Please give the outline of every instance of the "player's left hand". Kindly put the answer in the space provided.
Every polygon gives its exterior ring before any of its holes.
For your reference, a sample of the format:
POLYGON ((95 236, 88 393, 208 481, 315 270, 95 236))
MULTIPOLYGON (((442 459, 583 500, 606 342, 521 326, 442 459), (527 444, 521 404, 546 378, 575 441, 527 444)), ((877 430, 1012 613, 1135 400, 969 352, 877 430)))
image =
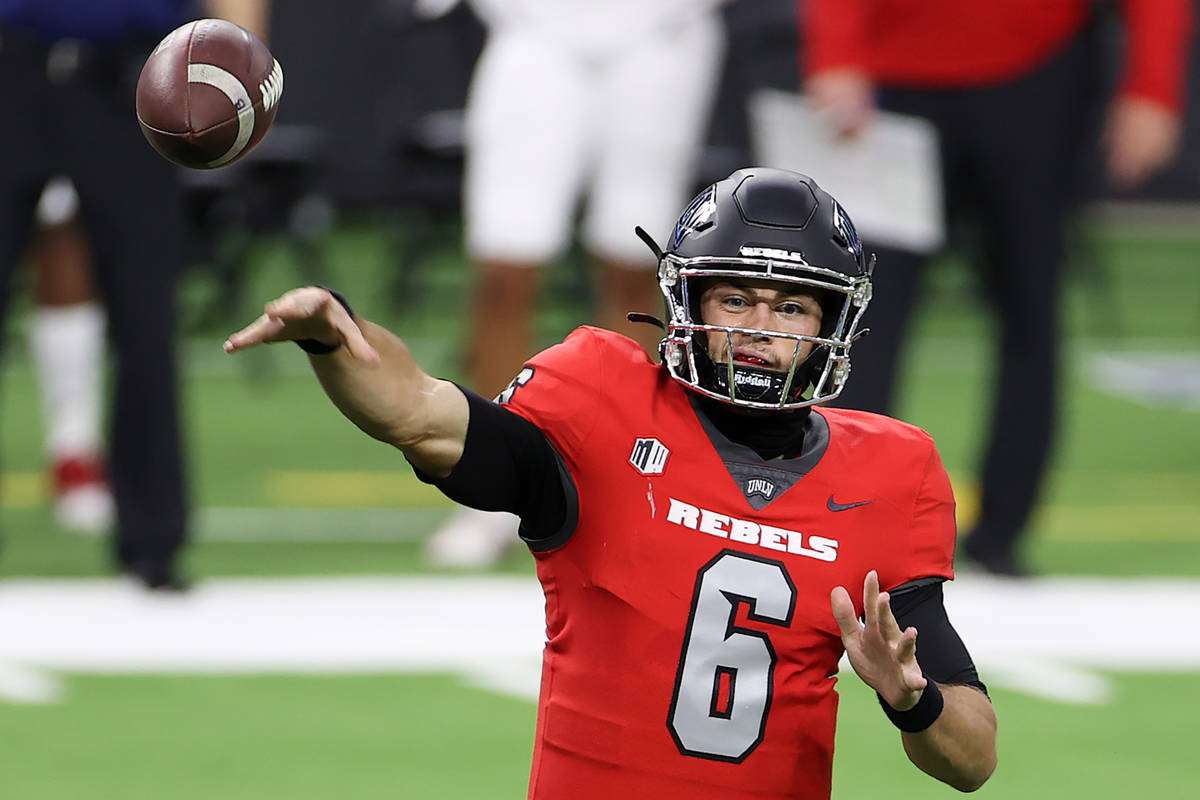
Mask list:
POLYGON ((893 708, 902 711, 914 707, 927 683, 916 658, 917 629, 910 627, 902 632, 890 608, 890 599, 887 592, 880 592, 878 574, 873 570, 866 575, 863 590, 864 625, 856 615, 849 593, 840 585, 831 592, 831 604, 851 666, 864 682, 879 693, 893 708))

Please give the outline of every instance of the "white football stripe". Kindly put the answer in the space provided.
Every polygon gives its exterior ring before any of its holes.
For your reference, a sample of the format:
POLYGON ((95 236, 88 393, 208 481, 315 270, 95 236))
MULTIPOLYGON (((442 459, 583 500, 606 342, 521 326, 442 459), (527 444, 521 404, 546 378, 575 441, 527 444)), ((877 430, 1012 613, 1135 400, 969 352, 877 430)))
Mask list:
POLYGON ((211 64, 188 64, 188 83, 199 83, 212 86, 225 94, 233 105, 237 112, 239 125, 238 133, 231 147, 221 156, 205 165, 210 168, 218 167, 230 162, 244 150, 253 132, 255 121, 255 113, 248 92, 242 83, 230 72, 211 64))

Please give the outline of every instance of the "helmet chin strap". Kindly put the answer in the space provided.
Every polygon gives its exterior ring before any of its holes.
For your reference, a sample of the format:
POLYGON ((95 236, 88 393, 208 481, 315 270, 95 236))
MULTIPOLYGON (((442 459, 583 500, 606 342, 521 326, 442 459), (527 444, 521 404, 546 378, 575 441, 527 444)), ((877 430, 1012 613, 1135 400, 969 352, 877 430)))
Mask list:
POLYGON ((626 317, 627 321, 633 323, 643 323, 653 325, 665 331, 667 326, 664 321, 653 315, 642 312, 627 312, 626 317))
MULTIPOLYGON (((626 317, 627 321, 633 323, 643 323, 653 325, 666 332, 667 326, 663 320, 653 315, 642 312, 627 312, 626 317)), ((657 263, 661 262, 664 256, 663 251, 650 234, 640 226, 635 226, 635 233, 650 249, 653 253, 657 263)))
POLYGON ((635 226, 635 234, 651 249, 656 259, 656 263, 661 261, 664 257, 664 253, 659 245, 655 241, 651 235, 640 226, 635 226))

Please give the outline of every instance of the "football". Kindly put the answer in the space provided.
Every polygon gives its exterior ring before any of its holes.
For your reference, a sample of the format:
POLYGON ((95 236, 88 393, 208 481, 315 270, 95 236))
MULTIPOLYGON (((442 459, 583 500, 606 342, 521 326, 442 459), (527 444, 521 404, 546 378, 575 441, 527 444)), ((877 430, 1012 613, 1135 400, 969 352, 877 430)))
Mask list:
POLYGON ((246 155, 262 140, 275 118, 283 88, 282 68, 262 41, 238 25, 219 19, 203 19, 190 22, 169 33, 150 54, 139 76, 136 91, 136 113, 141 130, 154 149, 173 163, 196 169, 211 169, 231 164, 246 155))

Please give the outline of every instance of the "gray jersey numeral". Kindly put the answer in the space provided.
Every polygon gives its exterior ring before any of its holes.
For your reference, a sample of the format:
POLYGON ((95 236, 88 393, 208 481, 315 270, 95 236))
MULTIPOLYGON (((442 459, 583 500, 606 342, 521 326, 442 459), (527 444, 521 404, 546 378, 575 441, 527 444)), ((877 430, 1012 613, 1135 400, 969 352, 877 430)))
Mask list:
POLYGON ((764 735, 773 692, 773 672, 777 657, 767 633, 735 625, 739 605, 748 604, 748 619, 777 626, 790 626, 797 592, 782 563, 726 549, 699 571, 668 721, 669 730, 682 754, 723 761, 741 762, 758 746, 764 735))

